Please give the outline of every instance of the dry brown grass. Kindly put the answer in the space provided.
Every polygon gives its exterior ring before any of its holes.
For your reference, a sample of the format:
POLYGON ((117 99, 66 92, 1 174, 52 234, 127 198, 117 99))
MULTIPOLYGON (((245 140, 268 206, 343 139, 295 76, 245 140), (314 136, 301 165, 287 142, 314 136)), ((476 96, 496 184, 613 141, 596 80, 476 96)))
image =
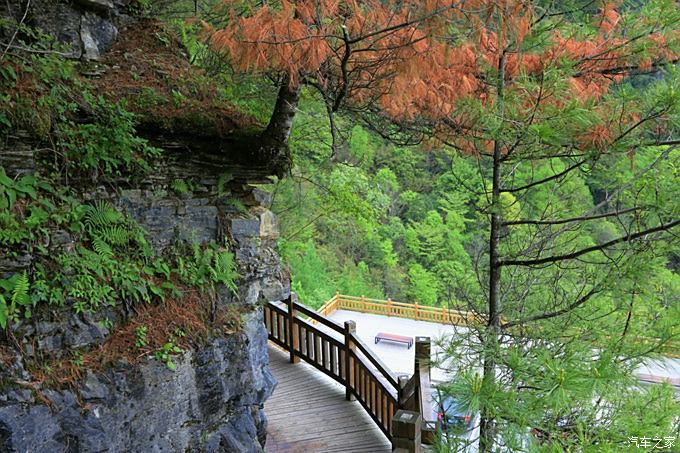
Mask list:
POLYGON ((186 291, 180 299, 169 299, 164 302, 142 306, 134 318, 113 332, 107 341, 97 348, 83 353, 78 357, 72 357, 56 360, 36 361, 29 370, 33 379, 31 384, 40 387, 76 389, 86 370, 99 371, 108 366, 114 366, 121 362, 134 364, 151 355, 172 338, 173 344, 179 347, 183 350, 187 350, 210 335, 206 304, 197 291, 186 291), (146 327, 145 346, 136 346, 138 328, 146 327), (181 329, 183 336, 176 335, 181 329))
POLYGON ((190 64, 178 39, 165 31, 158 21, 146 20, 132 26, 123 31, 116 44, 105 56, 102 62, 106 67, 101 76, 91 81, 96 91, 113 100, 125 99, 129 101, 127 108, 141 115, 142 121, 157 124, 170 130, 185 127, 201 126, 205 129, 193 129, 193 133, 225 136, 235 131, 260 127, 254 119, 241 113, 234 107, 216 97, 217 87, 212 79, 205 76, 204 72, 190 64), (154 93, 159 103, 145 102, 144 93, 154 93))

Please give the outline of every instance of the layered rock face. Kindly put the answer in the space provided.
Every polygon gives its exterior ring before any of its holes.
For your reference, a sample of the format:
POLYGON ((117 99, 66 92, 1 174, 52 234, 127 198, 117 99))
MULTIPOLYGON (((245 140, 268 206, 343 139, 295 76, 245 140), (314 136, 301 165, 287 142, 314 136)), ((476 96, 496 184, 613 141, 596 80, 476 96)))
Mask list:
MULTIPOLYGON (((104 452, 262 452, 267 429, 263 406, 276 384, 268 368, 267 335, 259 306, 266 300, 281 300, 290 294, 290 283, 275 251, 277 228, 275 216, 268 210, 269 196, 247 184, 265 181, 270 167, 233 161, 250 147, 241 143, 238 153, 231 148, 237 141, 193 139, 190 134, 166 139, 161 131, 145 130, 143 134, 164 151, 145 178, 134 182, 96 184, 85 180, 81 198, 84 203, 103 199, 133 218, 148 232, 148 240, 159 255, 175 241, 215 242, 228 246, 234 254, 239 273, 237 295, 222 289, 213 304, 239 314, 238 328, 216 334, 214 330, 195 346, 173 356, 175 371, 150 356, 131 363, 120 359, 112 366, 93 371, 84 367, 76 386, 65 390, 52 389, 37 382, 32 364, 73 357, 73 351, 91 351, 106 343, 117 330, 133 317, 136 309, 123 301, 112 307, 102 307, 95 313, 76 314, 71 307, 46 307, 29 320, 13 324, 7 337, 0 333, 0 453, 104 452), (192 181, 191 189, 181 194, 168 189, 179 177, 192 181)), ((64 1, 32 0, 26 24, 51 34, 69 45, 68 56, 94 60, 113 45, 120 28, 133 20, 119 11, 126 1, 94 0, 64 1)), ((0 164, 10 178, 41 172, 39 149, 46 147, 31 134, 15 130, 0 143, 0 164)), ((29 252, 19 252, 0 257, 0 279, 31 269, 35 259, 29 252)), ((65 253, 77 246, 75 237, 66 230, 49 231, 50 253, 65 253)), ((0 16, 21 19, 26 2, 11 0, 0 5, 0 16)), ((69 180, 69 186, 78 187, 78 182, 69 180)))
MULTIPOLYGON (((80 387, 74 391, 41 390, 39 395, 32 389, 15 384, 0 390, 0 452, 174 452, 178 451, 261 452, 265 441, 266 421, 262 408, 276 384, 268 369, 267 336, 258 304, 266 300, 281 300, 290 293, 289 280, 283 271, 274 249, 277 233, 275 216, 260 203, 268 203, 267 194, 242 184, 235 184, 226 190, 213 190, 217 180, 208 176, 215 171, 212 167, 203 171, 202 192, 179 195, 147 187, 125 190, 118 194, 110 193, 103 187, 83 197, 95 199, 107 199, 137 220, 148 232, 155 249, 160 252, 176 237, 200 241, 227 241, 234 251, 241 276, 237 297, 224 290, 216 303, 242 311, 239 330, 235 333, 209 338, 206 343, 180 355, 174 361, 177 369, 172 371, 153 357, 133 365, 123 363, 99 373, 87 372, 80 387)), ((72 348, 92 348, 103 343, 111 332, 98 321, 105 317, 119 321, 122 315, 113 309, 92 315, 77 315, 66 309, 48 322, 38 317, 15 328, 13 332, 26 356, 17 358, 8 374, 29 382, 31 377, 24 367, 27 359, 46 356, 65 357, 72 348)), ((23 148, 26 159, 17 159, 17 153, 0 153, 0 163, 10 176, 31 170, 26 163, 35 162, 28 146, 23 148)), ((0 265, 0 274, 19 271, 30 266, 32 257, 20 256, 13 259, 7 257, 0 265)), ((154 172, 153 181, 141 182, 158 187, 164 174, 172 175, 180 169, 169 166, 162 172, 154 172)), ((55 232, 55 236, 63 235, 54 247, 69 247, 68 232, 55 232)), ((200 168, 184 168, 187 172, 200 172, 200 168)))
POLYGON ((177 369, 170 372, 163 363, 155 361, 129 368, 123 366, 98 374, 88 373, 84 384, 78 393, 45 391, 43 395, 51 401, 51 407, 36 401, 28 390, 10 391, 0 396, 0 452, 133 452, 260 452, 265 438, 266 420, 262 412, 262 405, 273 389, 274 381, 267 369, 266 337, 261 330, 261 320, 257 314, 246 322, 246 329, 242 334, 212 340, 209 345, 186 353, 176 361, 177 369))

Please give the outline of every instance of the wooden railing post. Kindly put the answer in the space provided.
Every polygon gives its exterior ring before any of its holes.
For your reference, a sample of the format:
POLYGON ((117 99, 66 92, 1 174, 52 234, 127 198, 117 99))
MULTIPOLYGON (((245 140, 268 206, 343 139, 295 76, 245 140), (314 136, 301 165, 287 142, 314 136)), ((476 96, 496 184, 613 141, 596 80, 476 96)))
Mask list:
POLYGON ((397 405, 398 405, 397 409, 406 409, 406 405, 407 401, 406 395, 404 393, 405 389, 411 379, 408 376, 402 375, 397 378, 398 382, 398 386, 397 391, 398 394, 397 399, 397 405))
POLYGON ((356 333, 356 323, 351 320, 344 322, 345 346, 345 369, 346 399, 348 401, 354 401, 354 396, 352 392, 355 384, 354 379, 354 361, 350 356, 350 351, 355 353, 356 347, 352 339, 352 335, 356 333))
POLYGON ((387 301, 387 307, 388 307, 387 311, 387 315, 390 316, 392 315, 392 302, 391 298, 388 298, 387 301))
POLYGON ((397 411, 392 419, 392 452, 419 453, 421 450, 421 440, 422 418, 420 413, 402 410, 397 411))
POLYGON ((361 312, 364 313, 366 312, 366 306, 365 297, 363 294, 361 297, 361 312))
POLYGON ((292 292, 291 293, 287 300, 288 316, 288 326, 287 337, 289 340, 288 344, 290 356, 290 363, 299 363, 299 358, 295 353, 295 351, 299 350, 299 330, 295 328, 295 322, 296 314, 295 305, 298 301, 298 297, 296 293, 292 292))
POLYGON ((415 302, 415 320, 418 320, 419 319, 418 304, 419 303, 415 302))
POLYGON ((421 364, 429 364, 431 357, 431 341, 430 337, 418 336, 415 339, 415 368, 419 369, 421 364))
MULTIPOLYGON (((426 376, 426 382, 429 383, 431 375, 430 363, 431 359, 431 341, 430 337, 417 336, 415 339, 415 349, 414 376, 418 379, 417 392, 415 403, 418 411, 425 417, 428 417, 432 414, 426 414, 425 411, 426 402, 432 396, 425 394, 431 390, 421 386, 422 381, 421 377, 426 376)), ((429 384, 422 384, 425 386, 429 386, 429 384)))

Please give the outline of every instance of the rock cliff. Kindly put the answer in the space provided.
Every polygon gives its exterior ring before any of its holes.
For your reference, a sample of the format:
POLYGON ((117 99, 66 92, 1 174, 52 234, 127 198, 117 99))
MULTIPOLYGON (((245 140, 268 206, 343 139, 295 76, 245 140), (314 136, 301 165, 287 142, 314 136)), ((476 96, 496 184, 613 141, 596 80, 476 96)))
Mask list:
MULTIPOLYGON (((137 132, 161 150, 143 176, 133 178, 123 174, 104 181, 94 176, 60 181, 78 192, 77 199, 85 205, 105 201, 141 226, 155 255, 161 256, 178 243, 218 243, 232 251, 238 273, 235 291, 219 285, 210 298, 198 290, 191 303, 198 307, 210 307, 201 321, 201 330, 172 352, 172 367, 167 357, 148 351, 136 356, 129 342, 130 325, 141 327, 139 319, 153 320, 195 315, 193 305, 181 306, 182 301, 135 304, 126 299, 103 305, 98 310, 73 310, 67 297, 63 305, 35 307, 33 316, 11 322, 5 332, 0 331, 0 452, 261 452, 267 435, 263 405, 276 384, 268 368, 267 338, 260 307, 263 301, 284 299, 290 292, 289 280, 275 252, 277 233, 276 218, 268 209, 269 195, 251 185, 278 171, 269 161, 248 156, 250 139, 220 134, 209 136, 158 126, 154 121, 140 126, 137 132), (52 385, 50 378, 65 359, 69 359, 67 385, 52 385), (89 363, 98 350, 108 353, 107 360, 89 363), (128 341, 116 350, 111 343, 128 341)), ((66 2, 34 0, 27 20, 34 26, 70 45, 65 53, 74 58, 101 59, 134 20, 120 9, 128 2, 101 0, 66 2)), ((0 145, 0 166, 10 179, 46 174, 45 137, 16 128, 5 134, 0 145)), ((0 241, 0 279, 22 274, 34 277, 39 259, 28 247, 10 247, 0 241)), ((82 236, 50 224, 41 233, 41 257, 70 253, 82 246, 82 236)), ((1 15, 19 20, 26 2, 7 2, 0 7, 1 15)), ((81 121, 88 122, 87 113, 80 111, 81 121)))

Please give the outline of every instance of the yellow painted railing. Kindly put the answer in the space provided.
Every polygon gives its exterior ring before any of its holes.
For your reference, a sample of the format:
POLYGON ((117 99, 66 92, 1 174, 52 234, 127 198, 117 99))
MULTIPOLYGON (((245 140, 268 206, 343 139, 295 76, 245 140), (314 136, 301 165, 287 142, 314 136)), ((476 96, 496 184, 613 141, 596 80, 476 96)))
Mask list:
POLYGON ((441 307, 435 307, 392 301, 391 299, 383 300, 352 296, 337 294, 316 311, 324 316, 328 316, 339 309, 411 319, 446 324, 465 326, 482 323, 482 319, 469 312, 441 307))
MULTIPOLYGON (((323 304, 317 311, 326 318, 339 309, 374 314, 405 318, 409 319, 461 326, 468 326, 482 323, 483 319, 470 312, 458 310, 420 305, 393 301, 391 299, 383 300, 337 294, 323 304)), ((669 357, 680 358, 680 343, 672 342, 665 345, 663 349, 663 354, 669 357)), ((652 345, 658 341, 651 338, 638 337, 637 341, 641 344, 647 344, 652 345)))

